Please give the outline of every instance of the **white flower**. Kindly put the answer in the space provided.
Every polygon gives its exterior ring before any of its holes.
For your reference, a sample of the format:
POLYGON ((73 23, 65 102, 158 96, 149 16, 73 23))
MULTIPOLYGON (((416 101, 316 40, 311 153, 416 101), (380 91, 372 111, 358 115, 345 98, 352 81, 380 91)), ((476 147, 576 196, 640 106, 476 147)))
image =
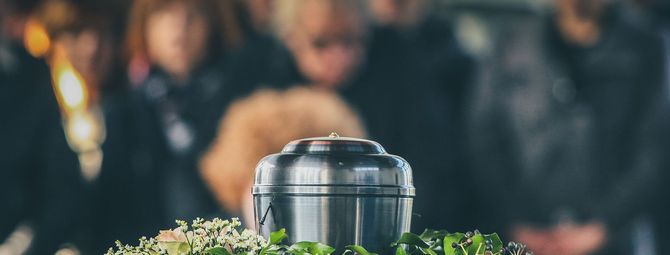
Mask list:
POLYGON ((229 220, 222 220, 216 217, 210 221, 206 221, 200 218, 196 218, 189 227, 187 222, 179 220, 175 222, 179 225, 175 229, 161 231, 156 238, 150 238, 142 237, 137 246, 124 245, 117 241, 116 249, 111 249, 105 254, 110 255, 133 255, 138 254, 161 255, 178 255, 189 254, 200 255, 210 248, 219 247, 223 247, 231 253, 244 253, 248 255, 256 255, 267 243, 263 238, 252 231, 245 229, 239 229, 241 222, 236 218, 229 220))

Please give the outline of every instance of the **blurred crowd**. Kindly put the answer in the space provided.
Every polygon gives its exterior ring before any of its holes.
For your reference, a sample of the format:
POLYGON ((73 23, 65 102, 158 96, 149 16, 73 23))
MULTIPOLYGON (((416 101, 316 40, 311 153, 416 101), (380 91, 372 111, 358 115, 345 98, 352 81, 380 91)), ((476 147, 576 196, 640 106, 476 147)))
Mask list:
POLYGON ((412 228, 416 233, 428 228, 461 231, 479 229, 525 243, 539 255, 632 254, 667 254, 670 230, 666 150, 670 109, 670 3, 662 0, 548 0, 544 1, 374 0, 0 0, 0 254, 101 254, 117 240, 127 243, 173 226, 175 219, 240 217, 250 229, 255 225, 250 193, 255 165, 266 154, 277 153, 288 141, 338 132, 341 136, 362 137, 380 142, 388 152, 404 157, 412 165, 416 190, 412 228))

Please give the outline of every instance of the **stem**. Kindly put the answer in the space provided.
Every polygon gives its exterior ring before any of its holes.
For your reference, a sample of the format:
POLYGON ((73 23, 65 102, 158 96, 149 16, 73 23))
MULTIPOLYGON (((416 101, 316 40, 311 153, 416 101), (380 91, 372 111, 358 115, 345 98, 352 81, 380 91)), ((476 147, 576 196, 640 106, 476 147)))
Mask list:
POLYGON ((480 243, 477 250, 476 251, 475 255, 479 254, 480 249, 482 245, 482 243, 480 243))
POLYGON ((459 244, 460 247, 464 253, 465 254, 467 255, 469 253, 464 249, 464 245, 463 244, 459 244))
POLYGON ((186 238, 187 243, 189 246, 189 253, 190 255, 194 255, 193 252, 193 243, 189 239, 188 235, 188 231, 187 230, 184 234, 186 238))

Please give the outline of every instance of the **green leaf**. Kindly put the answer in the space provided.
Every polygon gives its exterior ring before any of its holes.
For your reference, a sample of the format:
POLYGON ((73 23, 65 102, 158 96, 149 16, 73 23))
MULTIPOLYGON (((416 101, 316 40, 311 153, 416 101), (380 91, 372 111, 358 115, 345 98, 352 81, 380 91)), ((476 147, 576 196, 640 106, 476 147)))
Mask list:
POLYGON ((179 255, 188 254, 190 251, 190 247, 187 242, 169 241, 165 241, 167 242, 158 242, 159 247, 167 251, 168 255, 179 255))
POLYGON ((428 255, 437 255, 437 253, 431 249, 429 248, 423 248, 419 247, 419 249, 423 254, 428 255))
POLYGON ((284 240, 287 236, 285 228, 283 228, 277 231, 271 232, 269 239, 268 245, 262 248, 260 252, 259 251, 259 255, 274 255, 279 254, 282 247, 277 245, 280 243, 284 240))
POLYGON ((307 242, 299 242, 290 246, 287 251, 290 254, 298 255, 307 254, 309 253, 309 243, 307 242))
POLYGON ((470 238, 472 240, 472 244, 467 247, 467 251, 469 255, 484 254, 485 250, 485 241, 484 237, 480 234, 476 234, 470 238))
POLYGON ((446 255, 452 255, 461 254, 462 252, 461 248, 460 247, 454 248, 452 247, 452 243, 460 243, 461 239, 465 236, 463 233, 453 233, 451 234, 447 234, 444 238, 444 243, 443 247, 445 254, 446 255))
POLYGON ((429 246, 428 244, 417 235, 409 232, 407 232, 402 234, 398 241, 394 242, 391 246, 395 246, 399 244, 404 244, 411 245, 422 248, 428 248, 429 246))
POLYGON ((376 253, 372 253, 367 251, 364 247, 357 245, 348 245, 350 246, 346 246, 346 249, 354 252, 360 255, 377 255, 376 253))
POLYGON ((310 254, 317 255, 327 255, 332 254, 335 250, 336 249, 332 247, 324 244, 314 242, 310 248, 310 254))
POLYGON ((295 255, 302 255, 306 254, 317 255, 327 255, 332 254, 335 250, 333 247, 323 244, 316 242, 303 241, 293 244, 290 248, 289 246, 288 252, 295 255))
POLYGON ((270 235, 269 242, 271 244, 278 244, 287 237, 286 231, 285 228, 283 228, 279 230, 271 233, 270 235))
POLYGON ((224 247, 218 246, 217 247, 213 247, 205 250, 205 253, 211 255, 233 255, 229 252, 224 247))
POLYGON ((437 239, 441 240, 449 233, 445 230, 441 230, 425 229, 424 231, 419 237, 423 240, 427 242, 432 240, 437 239))
POLYGON ((491 240, 493 247, 493 253, 495 253, 499 251, 503 248, 504 245, 501 239, 497 233, 492 233, 494 234, 484 235, 485 240, 491 240))
POLYGON ((407 255, 407 253, 404 248, 405 247, 400 246, 399 245, 396 249, 395 255, 407 255))
POLYGON ((282 249, 287 249, 287 246, 283 245, 268 245, 264 247, 263 247, 259 253, 259 255, 278 255, 282 253, 282 249))

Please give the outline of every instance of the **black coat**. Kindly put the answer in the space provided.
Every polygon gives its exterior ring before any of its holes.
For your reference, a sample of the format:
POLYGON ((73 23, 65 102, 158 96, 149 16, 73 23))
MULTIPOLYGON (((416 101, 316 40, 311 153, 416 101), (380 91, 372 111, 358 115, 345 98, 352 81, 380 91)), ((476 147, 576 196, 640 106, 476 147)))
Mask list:
POLYGON ((122 90, 104 95, 102 105, 106 120, 107 138, 102 148, 104 155, 102 171, 94 186, 94 217, 102 220, 92 222, 93 228, 105 230, 95 235, 95 248, 100 251, 113 245, 116 239, 126 243, 133 243, 141 236, 155 236, 158 230, 175 227, 174 220, 181 219, 189 221, 195 218, 228 217, 224 209, 218 204, 202 179, 198 166, 199 157, 207 150, 210 143, 215 137, 219 122, 228 104, 241 93, 231 84, 224 63, 212 61, 197 69, 185 84, 177 84, 162 70, 154 68, 144 83, 130 90, 122 90))
MULTIPOLYGON (((499 42, 498 53, 484 70, 481 81, 471 100, 474 111, 470 117, 470 137, 478 180, 486 196, 485 209, 496 215, 498 226, 507 227, 513 224, 523 223, 548 226, 567 219, 578 222, 595 220, 605 222, 611 242, 608 246, 630 244, 629 226, 634 218, 648 211, 658 191, 660 174, 663 166, 663 130, 665 123, 663 113, 666 109, 666 90, 663 86, 663 55, 659 39, 653 34, 629 25, 611 14, 605 19, 600 41, 591 47, 579 47, 563 41, 553 23, 542 17, 534 17, 501 32, 507 35, 504 42, 499 42)), ((627 247, 619 247, 617 252, 628 254, 627 247)))
POLYGON ((0 200, 3 204, 0 214, 0 242, 6 239, 19 223, 28 223, 33 229, 33 240, 26 254, 53 254, 65 241, 72 241, 73 235, 80 225, 80 212, 83 207, 82 202, 83 179, 80 173, 77 157, 69 148, 62 127, 59 109, 52 87, 48 68, 44 62, 33 58, 18 45, 0 49, 5 54, 0 61, 0 109, 2 118, 0 126, 0 200))
POLYGON ((464 136, 465 132, 464 117, 467 111, 465 101, 471 89, 476 69, 475 60, 461 46, 450 23, 446 20, 433 16, 426 16, 415 26, 402 29, 387 27, 378 29, 376 37, 378 52, 389 52, 397 58, 401 54, 408 54, 414 75, 412 84, 405 84, 406 89, 411 89, 422 102, 416 110, 423 111, 424 127, 414 128, 412 132, 426 132, 424 139, 431 141, 434 151, 425 153, 421 143, 409 153, 421 152, 420 156, 426 157, 420 162, 429 162, 430 165, 422 166, 414 177, 419 194, 415 202, 415 212, 421 215, 413 218, 412 229, 416 232, 420 232, 427 228, 447 229, 451 231, 466 231, 478 228, 476 222, 479 217, 472 213, 475 208, 475 182, 472 177, 465 148, 464 136))

